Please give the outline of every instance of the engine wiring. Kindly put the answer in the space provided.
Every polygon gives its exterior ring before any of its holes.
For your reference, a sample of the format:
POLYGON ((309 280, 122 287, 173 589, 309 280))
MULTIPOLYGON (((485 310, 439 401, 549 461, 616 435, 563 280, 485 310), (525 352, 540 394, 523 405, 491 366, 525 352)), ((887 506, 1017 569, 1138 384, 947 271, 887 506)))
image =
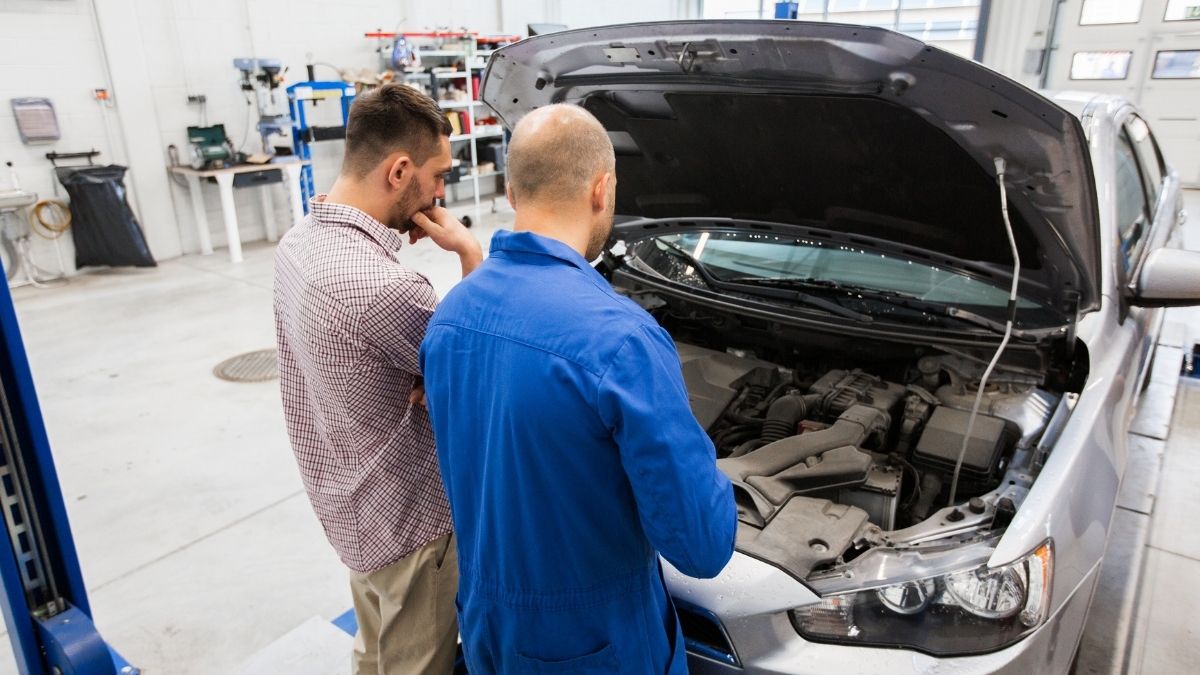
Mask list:
POLYGON ((922 491, 921 488, 921 476, 917 469, 899 453, 893 453, 888 456, 889 461, 901 467, 903 471, 910 472, 914 483, 914 488, 904 502, 900 505, 900 509, 905 511, 911 509, 920 499, 922 491))
MULTIPOLYGON (((963 359, 977 364, 986 366, 990 361, 976 356, 965 350, 958 349, 947 345, 938 345, 939 350, 951 355, 957 356, 963 359)), ((1023 367, 1009 364, 997 364, 996 368, 1006 372, 1040 378, 1045 374, 1036 369, 1023 367)))
POLYGON ((961 470, 986 388, 988 380, 1012 337, 1016 315, 1021 266, 1021 261, 1009 215, 1005 182, 1006 162, 1002 157, 995 157, 994 162, 996 170, 1000 196, 1002 216, 1013 257, 1014 264, 1004 336, 981 378, 953 473, 947 506, 956 503, 957 490, 961 470))

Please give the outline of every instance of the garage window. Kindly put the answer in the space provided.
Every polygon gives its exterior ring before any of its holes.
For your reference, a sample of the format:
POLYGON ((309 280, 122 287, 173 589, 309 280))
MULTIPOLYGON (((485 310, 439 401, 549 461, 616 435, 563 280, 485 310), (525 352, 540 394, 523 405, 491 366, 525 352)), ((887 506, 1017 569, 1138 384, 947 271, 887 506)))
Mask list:
POLYGON ((848 11, 863 11, 894 10, 896 7, 896 0, 831 0, 829 4, 829 12, 848 11))
POLYGON ((1152 77, 1154 79, 1200 79, 1200 50, 1173 50, 1157 52, 1152 77))
POLYGON ((754 0, 704 0, 702 8, 702 17, 708 19, 757 19, 764 18, 764 3, 754 0))
POLYGON ((1142 6, 1142 0, 1084 0, 1079 23, 1083 25, 1103 25, 1137 23, 1140 18, 1142 6))
POLYGON ((1091 51, 1087 52, 1076 52, 1073 56, 1070 73, 1070 80, 1122 80, 1127 78, 1132 52, 1128 51, 1091 51))
POLYGON ((979 0, 901 0, 901 8, 910 9, 937 8, 952 7, 975 6, 980 5, 979 0))
POLYGON ((1168 0, 1167 6, 1164 17, 1164 21, 1177 21, 1200 20, 1200 0, 1168 0))
POLYGON ((1142 178, 1134 148, 1126 133, 1122 133, 1117 141, 1115 187, 1117 223, 1123 268, 1128 273, 1139 255, 1147 226, 1148 206, 1142 178))
MULTIPOLYGON (((977 41, 982 0, 800 0, 797 7, 799 20, 824 21, 880 27, 900 32, 966 58, 981 58, 982 54, 977 52, 977 41)), ((773 17, 775 4, 772 0, 702 0, 700 15, 706 19, 768 19, 773 17)))

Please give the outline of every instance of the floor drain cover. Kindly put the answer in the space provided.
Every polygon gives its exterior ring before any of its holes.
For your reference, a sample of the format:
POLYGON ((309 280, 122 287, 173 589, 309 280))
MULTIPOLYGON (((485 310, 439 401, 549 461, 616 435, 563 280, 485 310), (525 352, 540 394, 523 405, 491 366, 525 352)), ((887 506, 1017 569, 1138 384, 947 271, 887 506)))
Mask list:
POLYGON ((246 353, 223 361, 214 368, 214 374, 219 378, 230 381, 239 382, 260 382, 275 379, 279 376, 276 357, 276 349, 267 349, 246 353))

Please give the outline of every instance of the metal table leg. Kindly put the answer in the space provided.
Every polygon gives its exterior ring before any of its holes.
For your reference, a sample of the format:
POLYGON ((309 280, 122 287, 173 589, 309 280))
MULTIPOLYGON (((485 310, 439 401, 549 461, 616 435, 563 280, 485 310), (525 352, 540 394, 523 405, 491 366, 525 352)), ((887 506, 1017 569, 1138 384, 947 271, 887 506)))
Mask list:
POLYGON ((271 192, 273 185, 271 184, 262 185, 260 197, 260 206, 267 240, 271 242, 277 241, 278 237, 274 211, 274 207, 271 192))
POLYGON ((305 217, 301 189, 301 174, 302 165, 299 163, 290 163, 284 165, 287 177, 287 182, 291 215, 292 221, 289 225, 289 227, 296 225, 305 217))
POLYGON ((201 181, 199 177, 191 174, 184 174, 187 182, 199 242, 202 254, 209 255, 213 253, 212 242, 201 190, 201 181))
POLYGON ((230 173, 220 173, 215 176, 219 188, 224 222, 227 236, 230 259, 231 263, 241 263, 243 259, 238 222, 235 206, 232 186, 234 176, 230 173))

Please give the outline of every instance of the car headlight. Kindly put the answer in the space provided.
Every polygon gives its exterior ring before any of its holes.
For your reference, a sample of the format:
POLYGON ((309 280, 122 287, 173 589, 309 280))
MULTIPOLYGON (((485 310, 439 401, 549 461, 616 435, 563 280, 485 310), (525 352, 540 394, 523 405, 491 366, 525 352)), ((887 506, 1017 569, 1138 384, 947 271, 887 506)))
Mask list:
POLYGON ((1011 645, 1028 635, 1045 621, 1049 612, 1053 554, 1051 542, 1047 541, 1030 554, 1011 564, 996 568, 983 566, 875 588, 826 596, 818 603, 791 611, 792 621, 802 636, 813 641, 889 647, 905 647, 940 656, 973 654, 992 651, 1011 645))

